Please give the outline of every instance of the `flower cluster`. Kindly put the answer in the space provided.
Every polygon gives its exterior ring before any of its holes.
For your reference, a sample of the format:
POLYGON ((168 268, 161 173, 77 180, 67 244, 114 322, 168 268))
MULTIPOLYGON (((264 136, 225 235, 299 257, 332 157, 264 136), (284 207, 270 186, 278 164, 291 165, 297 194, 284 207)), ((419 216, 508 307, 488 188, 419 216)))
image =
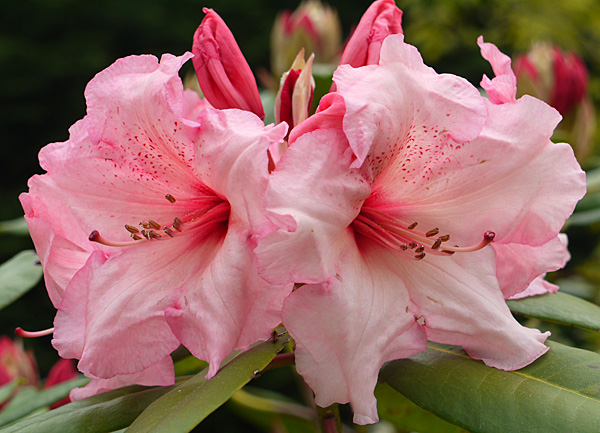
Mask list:
MULTIPOLYGON (((195 356, 210 362, 209 378, 232 351, 269 337, 273 328, 282 322, 296 342, 296 367, 315 393, 317 405, 351 402, 357 424, 373 423, 378 419, 373 391, 382 363, 424 351, 428 340, 462 346, 470 356, 498 369, 520 369, 546 352, 547 334, 521 326, 509 311, 504 299, 556 289, 543 280, 544 273, 563 267, 569 256, 560 229, 585 191, 585 179, 569 145, 549 141, 560 114, 533 96, 516 97, 516 80, 507 57, 491 44, 478 41, 483 57, 490 62, 496 77, 481 81, 489 99, 463 78, 438 73, 425 65, 416 48, 403 42, 400 11, 392 0, 378 0, 369 8, 346 47, 330 93, 323 98, 313 116, 277 115, 278 120, 294 119, 294 124, 263 125, 264 113, 254 78, 227 26, 211 9, 194 36, 193 61, 206 101, 184 89, 177 71, 193 55, 135 56, 123 58, 98 75, 86 87, 87 115, 71 128, 68 142, 48 144, 40 153, 40 163, 47 173, 30 179, 30 192, 21 196, 29 227, 44 267, 49 296, 57 309, 53 344, 62 357, 79 359, 78 369, 94 380, 71 394, 76 399, 127 384, 166 385, 175 381, 170 353, 182 343, 195 356)), ((291 84, 280 95, 280 105, 300 110, 291 84)), ((303 77, 301 104, 310 104, 310 84, 303 77)))

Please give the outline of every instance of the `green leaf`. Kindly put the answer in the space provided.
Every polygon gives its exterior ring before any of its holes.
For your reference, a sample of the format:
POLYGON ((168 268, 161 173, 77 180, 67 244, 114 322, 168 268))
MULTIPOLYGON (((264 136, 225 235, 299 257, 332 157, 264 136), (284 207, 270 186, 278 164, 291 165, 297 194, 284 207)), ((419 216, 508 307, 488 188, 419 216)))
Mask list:
POLYGON ((174 388, 173 386, 165 387, 150 388, 139 386, 129 386, 68 404, 45 413, 27 418, 0 430, 3 433, 78 433, 82 432, 91 433, 102 433, 115 431, 129 426, 140 413, 153 401, 174 388))
POLYGON ((0 427, 14 422, 42 408, 44 408, 68 396, 71 389, 78 387, 83 386, 89 382, 89 378, 78 378, 70 381, 60 383, 52 387, 43 390, 39 390, 33 387, 22 387, 19 391, 8 403, 0 413, 0 427))
POLYGON ((207 416, 227 401, 235 391, 239 390, 259 372, 264 369, 277 354, 289 342, 288 334, 258 345, 243 353, 223 367, 219 371, 211 380, 206 380, 207 369, 202 371, 153 403, 137 418, 126 432, 130 433, 151 432, 156 433, 163 432, 168 433, 189 432, 207 416))
POLYGON ((234 392, 227 404, 237 415, 266 432, 283 431, 290 433, 318 433, 315 422, 316 410, 298 404, 290 398, 278 393, 258 388, 246 387, 245 389, 234 392))
POLYGON ((0 387, 0 404, 1 404, 7 401, 13 394, 19 383, 19 379, 16 379, 0 387))
POLYGON ((19 236, 29 236, 29 231, 25 219, 22 217, 16 219, 5 221, 0 222, 0 234, 7 234, 19 236))
POLYGON ((390 422, 401 431, 411 432, 415 431, 421 433, 468 433, 467 431, 447 422, 428 411, 421 408, 385 383, 378 383, 375 390, 375 394, 377 401, 378 412, 380 419, 390 422))
POLYGON ((426 351, 410 358, 390 362, 383 369, 380 377, 395 389, 420 406, 448 421, 472 432, 493 433, 520 432, 537 433, 562 432, 596 433, 600 432, 600 354, 570 347, 547 341, 550 351, 528 366, 518 371, 504 371, 485 366, 482 362, 470 359, 460 348, 432 343, 426 351))
POLYGON ((193 356, 189 356, 174 363, 174 367, 175 375, 178 376, 194 374, 204 369, 208 366, 208 363, 193 356))
POLYGON ((34 287, 39 281, 43 274, 38 257, 33 250, 27 250, 21 252, 0 266, 0 310, 9 305, 34 287))
POLYGON ((528 317, 545 320, 546 321, 568 325, 596 331, 600 331, 600 306, 589 302, 577 297, 565 293, 557 292, 558 293, 534 296, 517 300, 511 300, 507 301, 509 308, 513 311, 528 317))

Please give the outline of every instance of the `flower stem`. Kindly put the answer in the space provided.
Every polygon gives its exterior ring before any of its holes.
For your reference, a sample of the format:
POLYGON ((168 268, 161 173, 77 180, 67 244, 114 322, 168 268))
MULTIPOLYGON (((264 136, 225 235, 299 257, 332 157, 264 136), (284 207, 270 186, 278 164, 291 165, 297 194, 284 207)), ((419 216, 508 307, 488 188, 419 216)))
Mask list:
POLYGON ((339 409, 338 404, 334 404, 330 406, 325 408, 317 406, 319 424, 321 428, 321 433, 342 433, 342 427, 339 413, 339 409))

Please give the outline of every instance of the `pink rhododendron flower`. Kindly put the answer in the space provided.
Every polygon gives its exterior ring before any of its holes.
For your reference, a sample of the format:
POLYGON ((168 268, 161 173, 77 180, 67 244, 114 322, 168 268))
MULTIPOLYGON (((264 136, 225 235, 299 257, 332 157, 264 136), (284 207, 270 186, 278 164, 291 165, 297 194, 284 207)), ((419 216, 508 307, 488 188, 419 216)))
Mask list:
POLYGON ((483 98, 477 89, 460 77, 438 73, 424 65, 418 50, 404 43, 402 35, 391 35, 383 43, 378 64, 355 68, 342 64, 333 76, 338 91, 323 98, 316 114, 291 131, 290 146, 272 174, 266 197, 267 208, 280 216, 277 230, 261 239, 256 250, 260 273, 273 284, 304 283, 285 300, 283 311, 284 324, 295 340, 297 369, 314 391, 317 405, 327 406, 335 402, 351 402, 356 424, 372 423, 378 419, 373 392, 382 363, 424 351, 428 340, 462 346, 470 356, 498 369, 512 370, 526 366, 549 349, 543 344, 549 334, 523 327, 512 316, 505 302, 509 286, 519 278, 521 292, 549 268, 564 261, 565 249, 557 233, 585 190, 585 178, 568 144, 554 144, 549 139, 561 116, 549 106, 533 97, 514 98, 510 67, 490 43, 481 49, 499 76, 485 83, 491 99, 483 98), (516 256, 535 253, 536 257, 525 257, 526 277, 498 275, 504 269, 517 267, 516 256))
POLYGON ((194 56, 193 61, 200 85, 205 97, 214 107, 222 109, 231 108, 237 108, 255 113, 259 118, 264 119, 264 112, 255 80, 251 70, 239 48, 232 33, 220 16, 211 9, 204 8, 205 17, 194 36, 193 51, 194 56))
POLYGON ((159 63, 154 56, 133 56, 119 60, 89 82, 86 92, 88 114, 71 128, 69 141, 47 145, 40 153, 40 162, 47 174, 30 178, 30 192, 21 196, 31 234, 43 264, 50 297, 57 309, 53 344, 63 358, 79 358, 78 368, 93 381, 85 389, 72 392, 74 399, 127 384, 162 385, 173 383, 173 366, 169 354, 182 343, 196 356, 210 363, 209 377, 215 374, 222 360, 237 348, 246 348, 256 340, 269 338, 272 328, 280 323, 281 303, 291 287, 265 283, 257 274, 252 253, 255 235, 268 226, 262 202, 267 183, 267 148, 285 137, 287 125, 267 126, 252 112, 237 110, 217 110, 207 106, 191 93, 184 93, 178 70, 191 54, 178 57, 164 55, 159 63))

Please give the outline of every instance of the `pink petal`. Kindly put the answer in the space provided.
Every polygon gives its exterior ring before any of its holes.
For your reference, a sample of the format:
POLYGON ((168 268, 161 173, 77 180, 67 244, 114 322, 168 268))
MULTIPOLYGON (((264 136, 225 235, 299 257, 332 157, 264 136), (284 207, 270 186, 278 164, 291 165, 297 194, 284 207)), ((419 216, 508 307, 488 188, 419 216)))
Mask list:
POLYGON ((182 117, 189 120, 193 122, 198 122, 198 118, 200 113, 203 109, 211 106, 206 99, 201 99, 196 91, 189 89, 185 89, 183 95, 183 100, 182 117))
POLYGON ((110 378, 120 374, 129 374, 138 372, 154 364, 178 347, 179 343, 171 331, 164 317, 164 310, 175 303, 177 288, 202 275, 203 265, 213 255, 224 234, 217 231, 214 236, 203 239, 192 233, 165 241, 148 242, 135 247, 123 249, 108 258, 100 251, 94 252, 86 264, 70 282, 56 317, 53 345, 62 357, 80 359, 78 368, 85 374, 101 378, 110 378))
POLYGON ((199 178, 210 188, 227 199, 231 206, 233 218, 239 218, 246 224, 260 225, 264 219, 265 212, 263 202, 263 196, 267 187, 268 175, 268 160, 267 149, 273 143, 281 143, 287 132, 287 125, 283 123, 276 126, 264 126, 263 122, 254 114, 239 110, 217 110, 208 107, 199 116, 202 127, 196 143, 196 155, 194 165, 199 178))
MULTIPOLYGON (((494 255, 492 249, 485 249, 480 251, 462 254, 458 253, 450 257, 428 255, 426 259, 416 262, 405 260, 395 260, 395 270, 405 284, 417 312, 421 315, 429 340, 463 347, 471 357, 483 360, 487 365, 505 370, 514 370, 529 364, 549 349, 543 344, 550 332, 542 334, 539 330, 522 327, 513 317, 505 302, 495 277, 494 255)), ((380 254, 380 261, 387 257, 380 254)))
POLYGON ((215 107, 221 109, 236 108, 252 112, 264 120, 264 112, 256 83, 252 72, 238 46, 233 35, 225 23, 213 9, 203 8, 206 15, 194 36, 193 52, 194 56, 193 62, 199 80, 200 86, 207 100, 215 107))
POLYGON ((381 46, 385 38, 390 35, 402 33, 402 11, 398 8, 393 0, 377 0, 367 9, 346 45, 341 58, 340 64, 348 64, 353 67, 357 67, 379 63, 381 46))
POLYGON ((570 257, 566 247, 566 235, 560 234, 542 246, 531 247, 533 246, 514 243, 491 243, 496 253, 497 259, 497 276, 500 287, 506 299, 511 298, 528 288, 533 281, 542 274, 563 268, 570 257))
POLYGON ((525 298, 527 297, 541 295, 550 293, 554 293, 559 290, 559 286, 548 282, 544 280, 545 274, 538 277, 532 281, 527 288, 527 289, 510 297, 509 299, 513 300, 525 298))
POLYGON ((338 93, 327 93, 320 101, 317 109, 315 115, 311 116, 293 129, 290 134, 289 140, 290 146, 296 139, 302 135, 317 129, 325 129, 334 128, 341 129, 343 124, 343 117, 346 111, 344 100, 338 93))
POLYGON ((345 100, 347 114, 344 118, 344 131, 358 159, 353 166, 360 166, 370 154, 375 171, 379 172, 391 158, 408 149, 407 145, 413 142, 411 151, 418 154, 421 147, 429 154, 429 148, 436 148, 448 143, 472 140, 478 135, 485 121, 486 113, 484 103, 478 91, 464 79, 451 75, 439 75, 432 69, 424 65, 416 48, 404 43, 402 35, 393 35, 385 39, 381 52, 380 66, 371 66, 355 69, 345 66, 339 67, 334 76, 338 91, 345 100))
MULTIPOLYGON (((435 227, 450 235, 459 246, 480 243, 483 233, 490 230, 496 233, 495 243, 509 242, 537 246, 545 244, 556 236, 577 202, 585 192, 585 175, 579 166, 569 145, 552 143, 549 138, 558 119, 557 112, 539 100, 524 95, 516 103, 497 105, 487 102, 489 114, 486 125, 479 137, 471 142, 441 146, 422 155, 414 150, 391 164, 376 181, 370 204, 383 203, 390 209, 394 209, 394 216, 408 222, 416 221, 426 230, 435 227)), ((394 136, 388 139, 393 142, 394 136)))
POLYGON ((319 129, 299 137, 285 153, 272 174, 265 200, 268 210, 287 219, 278 221, 281 229, 260 240, 256 252, 259 271, 264 278, 273 283, 301 282, 306 283, 318 283, 335 275, 341 239, 347 236, 348 226, 357 215, 362 201, 370 194, 369 182, 359 170, 349 168, 354 158, 341 131, 332 129, 319 129))
POLYGON ((70 394, 71 400, 76 401, 115 389, 126 386, 135 384, 145 386, 166 386, 174 384, 174 376, 173 363, 169 355, 155 364, 142 371, 136 373, 119 375, 109 379, 101 379, 95 378, 85 387, 73 389, 70 394))
POLYGON ((516 77, 511 67, 511 59, 500 51, 493 43, 484 43, 482 36, 479 36, 477 42, 481 50, 482 57, 491 63, 495 76, 491 81, 485 74, 480 84, 486 91, 491 102, 495 104, 502 104, 516 101, 517 82, 516 77))
POLYGON ((172 330, 179 340, 197 357, 208 361, 211 366, 207 377, 214 376, 223 360, 235 349, 244 349, 257 340, 266 340, 271 337, 272 329, 281 323, 281 310, 284 298, 291 292, 292 286, 273 286, 261 279, 256 272, 252 250, 255 244, 248 239, 247 230, 231 224, 224 242, 208 266, 202 277, 187 281, 181 288, 179 300, 174 307, 166 309, 166 318, 172 330))
POLYGON ((284 324, 296 342, 296 363, 298 371, 316 394, 315 399, 316 404, 325 407, 337 402, 342 403, 350 402, 354 411, 354 422, 360 424, 374 423, 378 420, 375 398, 373 394, 379 370, 384 362, 394 359, 409 357, 426 349, 426 338, 422 328, 415 321, 411 300, 393 268, 368 248, 359 250, 351 234, 347 234, 344 238, 339 258, 338 275, 326 283, 302 286, 287 299, 283 310, 284 324))

